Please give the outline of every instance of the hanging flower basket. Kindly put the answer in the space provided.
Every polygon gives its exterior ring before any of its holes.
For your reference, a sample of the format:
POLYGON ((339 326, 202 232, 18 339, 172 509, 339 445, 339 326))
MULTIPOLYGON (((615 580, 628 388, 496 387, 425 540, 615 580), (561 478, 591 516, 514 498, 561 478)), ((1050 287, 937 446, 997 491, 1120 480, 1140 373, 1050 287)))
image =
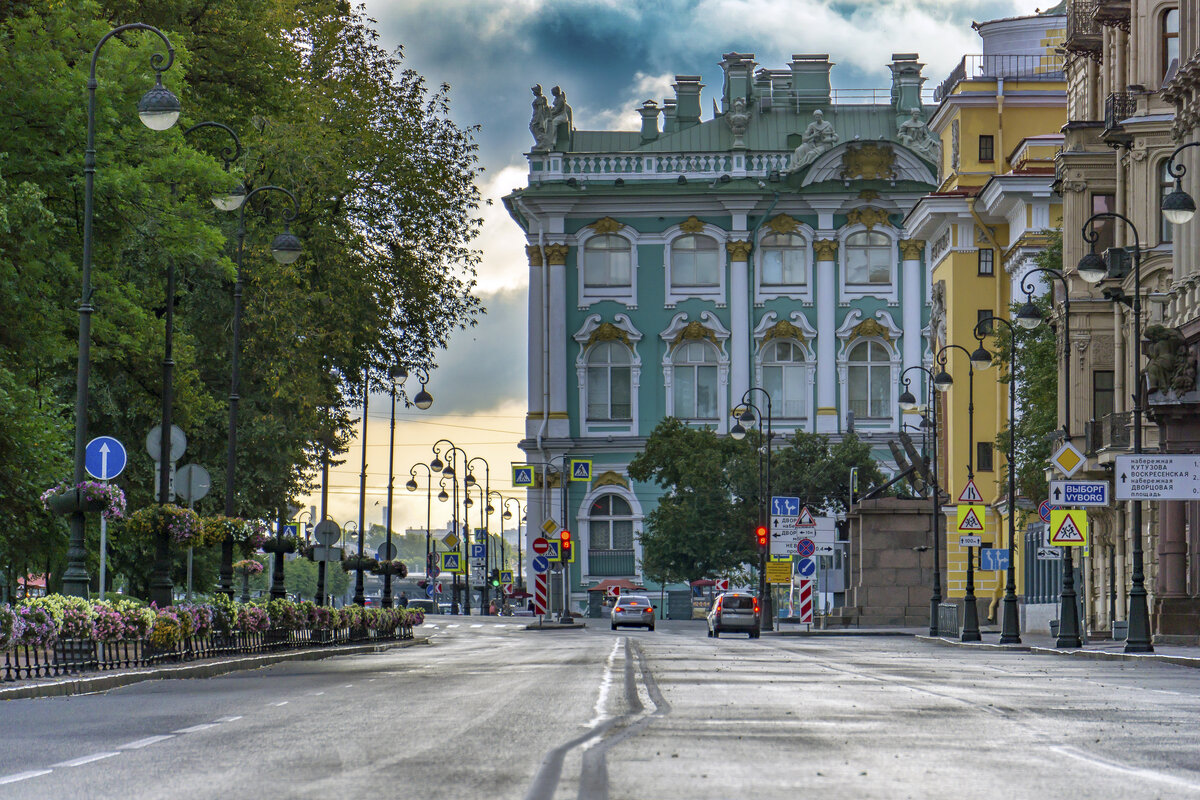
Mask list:
POLYGON ((255 576, 263 573, 264 567, 262 563, 256 560, 250 559, 245 559, 233 563, 232 568, 236 574, 247 576, 255 576))
POLYGON ((378 560, 370 556, 353 554, 348 556, 341 562, 343 570, 348 573, 360 570, 374 573, 379 566, 378 560))
POLYGON ((268 529, 262 522, 235 517, 217 516, 204 519, 204 544, 213 545, 229 540, 234 543, 245 558, 249 558, 263 546, 269 537, 268 529))
POLYGON ((408 569, 405 563, 395 558, 394 560, 378 561, 376 567, 370 570, 374 574, 384 576, 389 575, 404 578, 408 576, 408 569))
POLYGON ((268 536, 259 547, 265 552, 270 553, 293 553, 302 545, 297 537, 288 535, 280 535, 278 536, 268 536))
POLYGON ((173 544, 183 547, 201 546, 205 543, 203 527, 200 517, 192 510, 175 505, 169 504, 152 506, 141 509, 129 516, 126 525, 127 530, 135 534, 152 538, 165 532, 173 544))
POLYGON ((76 484, 64 481, 42 493, 41 500, 44 508, 58 514, 69 514, 77 512, 101 512, 106 519, 113 520, 123 518, 126 506, 124 492, 114 484, 97 481, 86 481, 76 484))

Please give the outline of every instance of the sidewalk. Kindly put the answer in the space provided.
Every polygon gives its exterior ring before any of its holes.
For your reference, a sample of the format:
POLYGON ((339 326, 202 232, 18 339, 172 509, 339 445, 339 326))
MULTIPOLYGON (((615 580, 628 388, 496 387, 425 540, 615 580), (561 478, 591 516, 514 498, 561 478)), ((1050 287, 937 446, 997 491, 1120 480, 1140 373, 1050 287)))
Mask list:
POLYGON ((1177 645, 1155 644, 1153 653, 1124 653, 1124 640, 1113 641, 1106 639, 1089 641, 1078 649, 1057 649, 1055 638, 1043 633, 1021 633, 1021 644, 999 644, 999 630, 983 629, 981 642, 962 642, 956 637, 929 637, 927 630, 914 637, 921 641, 947 646, 993 650, 1006 650, 1098 660, 1113 660, 1166 663, 1195 668, 1200 668, 1200 647, 1177 645))
POLYGON ((107 671, 100 673, 54 678, 40 678, 0 685, 0 701, 18 699, 74 695, 101 692, 150 680, 208 678, 236 671, 256 669, 282 662, 318 660, 336 656, 377 653, 397 648, 431 644, 428 636, 396 641, 383 644, 349 645, 295 650, 285 652, 200 660, 182 664, 164 665, 148 668, 107 671))

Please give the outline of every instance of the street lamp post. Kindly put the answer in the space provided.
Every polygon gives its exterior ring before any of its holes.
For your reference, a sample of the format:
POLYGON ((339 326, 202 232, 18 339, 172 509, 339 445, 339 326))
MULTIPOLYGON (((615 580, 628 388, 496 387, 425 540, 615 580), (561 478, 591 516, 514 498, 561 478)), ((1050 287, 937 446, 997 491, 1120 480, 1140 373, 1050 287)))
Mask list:
POLYGON ((512 519, 512 512, 508 509, 508 505, 511 501, 517 503, 517 544, 518 568, 516 576, 517 580, 517 587, 523 589, 524 585, 523 572, 522 549, 522 526, 521 524, 523 519, 521 501, 517 498, 506 498, 503 502, 504 511, 502 515, 504 519, 512 519))
POLYGON ((1003 600, 1002 626, 999 644, 1021 643, 1019 617, 1015 578, 1016 544, 1015 517, 1016 513, 1015 434, 1017 344, 1017 328, 1005 318, 992 317, 978 321, 972 333, 981 344, 971 356, 972 366, 979 371, 991 367, 992 354, 983 347, 982 341, 990 332, 990 323, 1001 322, 1010 330, 1009 416, 1008 471, 1008 542, 1009 560, 1006 576, 1005 594, 1003 600))
POLYGON ((364 372, 362 394, 362 417, 360 491, 357 530, 358 537, 357 548, 358 560, 356 564, 355 589, 353 603, 361 607, 365 606, 365 594, 363 561, 364 553, 366 484, 367 480, 367 448, 369 389, 369 375, 364 372))
MULTIPOLYGON (((735 423, 730 430, 730 437, 740 442, 747 434, 747 430, 742 424, 743 415, 751 425, 756 418, 755 413, 761 418, 763 413, 758 407, 743 396, 741 403, 733 411, 735 423)), ((757 449, 758 462, 757 503, 757 526, 765 525, 766 515, 766 491, 764 485, 764 455, 763 438, 760 434, 760 443, 757 449)), ((763 606, 764 625, 770 626, 769 605, 767 601, 766 565, 769 553, 769 545, 765 548, 759 547, 758 558, 758 595, 763 606)))
MULTIPOLYGON (((504 570, 506 566, 506 550, 503 525, 506 518, 503 514, 500 514, 500 532, 499 536, 500 550, 497 566, 500 570, 504 570)), ((487 494, 487 513, 490 520, 490 514, 496 510, 491 501, 493 496, 499 499, 501 510, 503 510, 504 502, 504 498, 500 491, 496 490, 489 490, 487 494)), ((490 539, 489 541, 489 553, 490 551, 490 539)))
MULTIPOLYGON (((758 407, 751 403, 751 396, 757 391, 766 398, 766 421, 767 427, 765 444, 759 446, 765 448, 766 471, 765 487, 760 493, 760 506, 759 515, 760 525, 766 522, 766 511, 772 492, 773 401, 770 393, 763 387, 753 386, 745 390, 740 402, 743 409, 739 417, 739 421, 730 432, 735 439, 739 438, 735 429, 742 427, 741 422, 753 424, 756 418, 755 411, 758 407)), ((773 630, 774 609, 772 599, 765 580, 765 573, 767 554, 762 551, 760 559, 759 594, 763 606, 761 628, 768 631, 773 630)), ((763 416, 760 409, 757 416, 763 416)))
POLYGON ((417 475, 416 470, 418 466, 424 468, 427 473, 428 482, 427 491, 426 539, 425 556, 425 571, 427 580, 431 580, 432 565, 431 556, 432 537, 431 530, 432 472, 428 464, 419 462, 410 468, 410 479, 406 484, 406 489, 410 492, 416 492, 419 487, 416 479, 417 475))
MULTIPOLYGON (((476 484, 472 464, 477 461, 482 462, 485 473, 485 479, 482 491, 480 517, 485 533, 484 537, 485 557, 485 577, 491 556, 490 549, 490 513, 493 509, 489 502, 490 492, 490 465, 483 457, 477 456, 466 462, 468 473, 463 481, 468 489, 476 484)), ((482 583, 480 602, 480 614, 485 615, 490 593, 490 586, 489 581, 485 579, 482 583)))
POLYGON ((942 592, 940 555, 941 533, 938 522, 940 515, 940 488, 937 471, 937 400, 934 393, 933 384, 935 376, 931 369, 917 364, 907 368, 901 372, 900 379, 904 389, 897 402, 903 411, 909 411, 917 407, 916 399, 909 389, 910 381, 905 376, 909 371, 918 370, 925 373, 931 383, 927 389, 931 430, 930 462, 931 528, 933 539, 933 583, 930 604, 930 636, 939 636, 938 608, 942 600, 942 592))
MULTIPOLYGON (((393 557, 392 530, 392 521, 394 516, 393 499, 394 477, 394 454, 396 387, 397 382, 403 383, 407 379, 408 373, 402 366, 394 365, 389 371, 390 395, 390 419, 389 436, 386 535, 384 550, 385 560, 390 561, 393 557)), ((384 569, 381 607, 386 608, 393 608, 392 587, 392 579, 389 566, 384 569)))
MULTIPOLYGON (((162 85, 162 73, 173 65, 174 49, 166 35, 157 28, 143 23, 131 23, 112 29, 98 42, 93 51, 87 88, 88 94, 86 145, 84 159, 84 200, 81 298, 78 308, 79 318, 76 386, 74 461, 73 477, 75 485, 85 481, 85 454, 87 439, 88 386, 90 374, 90 334, 93 290, 91 281, 94 203, 94 178, 96 170, 95 131, 96 118, 97 63, 102 46, 115 35, 129 30, 144 30, 156 34, 166 46, 167 56, 157 53, 152 55, 150 63, 156 74, 154 86, 143 96, 138 105, 139 118, 150 129, 158 131, 169 129, 177 120, 181 110, 179 99, 162 85)), ((70 596, 88 597, 89 581, 85 560, 85 517, 81 508, 71 512, 66 566, 63 576, 63 593, 70 596)), ((161 436, 169 445, 170 429, 165 427, 161 436)))
MULTIPOLYGON (((1064 274, 1059 270, 1046 267, 1035 267, 1022 276, 1021 287, 1027 297, 1016 317, 1016 323, 1027 330, 1032 330, 1039 326, 1043 320, 1042 312, 1032 303, 1035 287, 1030 279, 1036 273, 1042 273, 1061 282, 1064 292, 1063 308, 1064 332, 1063 364, 1062 373, 1065 382, 1063 436, 1065 442, 1071 442, 1071 414, 1070 397, 1072 389, 1070 378, 1070 327, 1071 313, 1069 284, 1064 274)), ((1060 624, 1056 647, 1063 648, 1082 648, 1078 607, 1074 576, 1073 547, 1064 546, 1061 588, 1060 593, 1060 624)))
MULTIPOLYGON (((464 450, 447 439, 443 438, 434 443, 432 449, 435 456, 429 466, 433 471, 441 473, 452 480, 453 503, 452 520, 456 536, 458 532, 458 480, 455 465, 465 465, 468 457, 464 450), (448 455, 446 465, 440 460, 443 449, 448 455), (463 461, 457 461, 460 453, 463 461), (447 446, 439 449, 443 445, 447 446)), ((453 587, 452 613, 457 615, 461 609, 468 616, 470 612, 470 588, 469 573, 466 580, 465 597, 467 601, 460 606, 459 599, 458 572, 454 572, 453 587)), ((460 555, 465 564, 468 553, 468 532, 464 530, 459 549, 460 555)))
MULTIPOLYGON (((271 247, 272 255, 279 264, 293 264, 301 254, 300 240, 290 232, 290 224, 298 215, 298 203, 293 193, 278 186, 264 185, 249 191, 238 206, 238 219, 236 257, 236 275, 233 296, 233 316, 231 358, 231 386, 229 398, 229 412, 224 514, 228 517, 235 517, 236 505, 235 488, 237 425, 239 394, 240 333, 242 312, 244 240, 246 235, 245 214, 251 200, 260 193, 277 192, 285 194, 291 201, 291 209, 284 212, 285 230, 274 237, 271 247)), ((222 543, 219 590, 232 597, 232 576, 233 542, 228 539, 222 543)))
MULTIPOLYGON (((1122 221, 1131 229, 1135 241, 1133 250, 1134 292, 1131 302, 1133 321, 1133 336, 1135 389, 1133 393, 1133 455, 1142 455, 1143 440, 1142 433, 1144 372, 1141 362, 1141 260, 1140 235, 1135 225, 1124 215, 1114 212, 1099 212, 1088 218, 1082 227, 1082 237, 1090 246, 1090 251, 1080 260, 1077 270, 1082 279, 1091 283, 1098 283, 1108 275, 1109 267, 1094 249, 1100 235, 1093 224, 1098 220, 1109 219, 1122 221)), ((1144 571, 1142 539, 1142 501, 1132 500, 1132 572, 1129 596, 1128 629, 1125 653, 1153 653, 1144 571)), ((1172 209, 1168 211, 1168 201, 1177 194, 1187 195, 1178 186, 1178 180, 1185 171, 1183 164, 1173 165, 1174 153, 1168 163, 1177 179, 1177 190, 1163 200, 1164 213, 1173 224, 1178 219, 1190 219, 1190 215, 1185 217, 1177 198, 1172 209)))
MULTIPOLYGON (((975 593, 974 570, 974 546, 969 546, 966 584, 964 596, 964 621, 960 641, 982 641, 978 620, 977 599, 975 593)), ((950 350, 955 349, 962 351, 970 358, 971 352, 964 347, 956 344, 948 344, 939 349, 935 360, 942 369, 934 377, 932 382, 935 389, 941 392, 947 392, 953 384, 952 376, 946 371, 950 350)), ((973 418, 974 409, 973 396, 973 380, 974 368, 968 359, 968 450, 967 469, 968 481, 973 482, 973 461, 974 457, 973 418)))

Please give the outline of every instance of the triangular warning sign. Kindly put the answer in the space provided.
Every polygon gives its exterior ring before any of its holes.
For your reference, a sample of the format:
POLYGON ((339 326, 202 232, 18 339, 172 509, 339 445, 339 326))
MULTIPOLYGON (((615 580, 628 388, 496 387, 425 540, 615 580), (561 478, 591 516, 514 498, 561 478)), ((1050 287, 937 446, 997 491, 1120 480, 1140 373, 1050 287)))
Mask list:
POLYGON ((984 525, 976 513, 974 508, 969 508, 963 518, 959 523, 959 531, 984 531, 984 525))
POLYGON ((1051 538, 1051 544, 1080 544, 1085 542, 1086 538, 1075 522, 1072 516, 1066 515, 1062 522, 1051 538))
POLYGON ((983 498, 972 478, 970 479, 959 496, 957 502, 962 503, 983 503, 983 498))
POLYGON ((796 523, 796 527, 814 527, 816 524, 812 515, 807 506, 802 507, 796 523))

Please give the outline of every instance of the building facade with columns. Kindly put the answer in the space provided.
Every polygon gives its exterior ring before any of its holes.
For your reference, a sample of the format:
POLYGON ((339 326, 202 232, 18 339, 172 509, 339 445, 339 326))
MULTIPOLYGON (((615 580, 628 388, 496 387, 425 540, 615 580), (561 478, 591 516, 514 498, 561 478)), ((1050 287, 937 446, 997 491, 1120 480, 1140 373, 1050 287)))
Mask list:
POLYGON ((576 130, 564 93, 555 86, 553 104, 535 86, 528 184, 505 198, 507 210, 526 236, 529 270, 528 343, 528 415, 522 449, 533 464, 591 459, 591 479, 558 491, 556 475, 530 489, 529 528, 535 532, 547 517, 573 530, 578 551, 571 582, 573 609, 585 602, 587 587, 607 578, 640 579, 640 530, 661 491, 631 481, 626 468, 657 423, 669 415, 725 434, 744 392, 754 385, 769 391, 775 432, 810 431, 839 437, 852 430, 873 445, 882 463, 890 465, 886 443, 903 423, 897 403, 902 369, 929 363, 927 243, 904 235, 901 222, 921 197, 934 190, 942 145, 927 125, 932 107, 924 101, 922 66, 914 54, 893 55, 890 88, 844 92, 831 89, 828 55, 797 55, 782 69, 760 68, 751 54, 727 53, 712 118, 703 119, 700 77, 676 75, 674 97, 640 106, 640 131, 576 130))

